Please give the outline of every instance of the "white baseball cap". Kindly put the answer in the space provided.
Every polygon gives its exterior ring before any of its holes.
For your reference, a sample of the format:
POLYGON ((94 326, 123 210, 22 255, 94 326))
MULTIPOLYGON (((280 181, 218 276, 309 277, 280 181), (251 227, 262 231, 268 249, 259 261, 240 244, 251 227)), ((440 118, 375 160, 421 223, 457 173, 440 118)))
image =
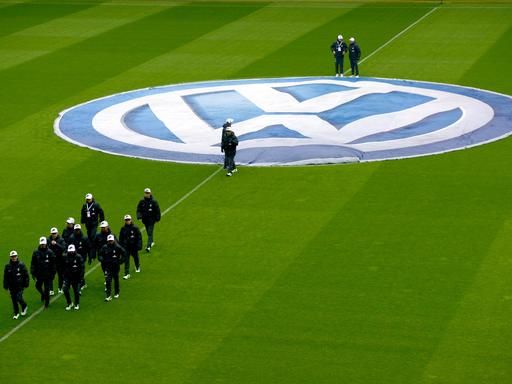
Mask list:
POLYGON ((226 121, 226 123, 232 124, 234 121, 234 119, 232 118, 227 118, 226 121))
POLYGON ((100 224, 100 228, 105 228, 109 226, 108 222, 106 221, 102 221, 100 224))
POLYGON ((68 252, 75 252, 76 248, 75 250, 75 246, 74 244, 70 244, 67 249, 68 252))
POLYGON ((124 220, 130 220, 133 218, 128 214, 127 213, 124 217, 124 220))
POLYGON ((65 221, 69 224, 73 224, 75 223, 75 219, 72 217, 70 217, 65 221))
POLYGON ((151 189, 149 188, 145 188, 144 191, 146 193, 151 193, 151 189))
POLYGON ((93 195, 91 193, 87 193, 85 197, 86 200, 92 199, 93 197, 93 195))
POLYGON ((41 245, 46 245, 47 243, 47 241, 46 237, 42 236, 41 238, 40 236, 39 243, 41 245))
POLYGON ((107 241, 110 241, 115 240, 114 235, 110 234, 107 236, 107 241))
POLYGON ((354 42, 355 40, 354 36, 353 38, 352 36, 349 40, 350 42, 354 42))
POLYGON ((76 230, 77 229, 81 229, 81 225, 77 223, 77 224, 74 225, 74 229, 76 230))
POLYGON ((339 36, 338 34, 338 40, 342 40, 343 38, 344 37, 340 34, 339 36))
POLYGON ((58 233, 58 229, 56 227, 52 227, 50 231, 51 235, 52 234, 58 233))
POLYGON ((17 256, 18 256, 18 255, 16 250, 12 250, 9 255, 10 257, 17 256))

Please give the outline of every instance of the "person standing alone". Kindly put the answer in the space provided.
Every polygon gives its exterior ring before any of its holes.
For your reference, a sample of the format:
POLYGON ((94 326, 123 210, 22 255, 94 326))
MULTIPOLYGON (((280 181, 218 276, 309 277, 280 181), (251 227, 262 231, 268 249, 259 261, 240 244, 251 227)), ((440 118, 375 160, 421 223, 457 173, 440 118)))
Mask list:
POLYGON ((221 144, 221 151, 225 153, 225 163, 227 168, 227 172, 226 176, 230 177, 234 173, 238 171, 235 162, 236 150, 238 143, 238 139, 231 128, 226 129, 225 135, 221 144))

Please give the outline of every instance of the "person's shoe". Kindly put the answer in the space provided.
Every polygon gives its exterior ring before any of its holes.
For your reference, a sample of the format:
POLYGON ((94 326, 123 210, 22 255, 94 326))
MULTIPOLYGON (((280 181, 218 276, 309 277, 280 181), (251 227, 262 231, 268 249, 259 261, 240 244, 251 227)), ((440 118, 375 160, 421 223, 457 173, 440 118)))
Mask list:
POLYGON ((20 316, 19 313, 18 314, 14 314, 13 317, 14 320, 17 320, 19 317, 20 316))
POLYGON ((68 311, 72 309, 73 305, 73 303, 71 303, 65 307, 65 310, 68 311))
POLYGON ((234 173, 238 172, 238 170, 237 168, 233 169, 232 173, 233 172, 234 173))
POLYGON ((116 299, 120 298, 119 297, 119 294, 115 294, 114 297, 116 299))
POLYGON ((152 247, 148 246, 146 248, 146 252, 150 252, 151 248, 152 247))
POLYGON ((26 305, 25 308, 23 308, 21 312, 21 316, 25 316, 27 312, 28 308, 28 305, 26 305))
POLYGON ((112 296, 108 296, 105 298, 105 302, 108 302, 112 300, 112 296))
POLYGON ((87 288, 88 287, 87 284, 84 284, 80 289, 82 290, 87 288))
POLYGON ((151 249, 155 244, 155 242, 152 242, 151 245, 151 249))
POLYGON ((227 177, 231 177, 232 176, 232 172, 228 172, 226 175, 227 177))
POLYGON ((63 293, 63 289, 58 289, 58 293, 60 294, 63 293))
POLYGON ((139 267, 137 268, 136 269, 136 273, 140 273, 140 267, 139 267))
POLYGON ((75 311, 76 310, 79 310, 79 305, 78 304, 74 306, 75 311))
POLYGON ((335 77, 338 77, 339 75, 340 74, 336 73, 335 77))
POLYGON ((343 72, 341 75, 340 73, 340 77, 344 77, 344 76, 343 72))
POLYGON ((359 78, 359 75, 356 75, 356 78, 359 78))
POLYGON ((54 296, 54 292, 52 289, 50 292, 49 290, 49 295, 52 296, 54 296))
POLYGON ((123 277, 124 280, 127 280, 131 277, 130 274, 125 274, 123 277))

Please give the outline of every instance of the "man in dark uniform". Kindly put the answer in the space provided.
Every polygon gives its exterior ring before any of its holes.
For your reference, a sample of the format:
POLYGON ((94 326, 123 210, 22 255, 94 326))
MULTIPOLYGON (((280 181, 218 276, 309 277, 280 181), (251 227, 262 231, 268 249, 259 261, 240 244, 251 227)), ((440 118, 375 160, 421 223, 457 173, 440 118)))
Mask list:
MULTIPOLYGON (((234 121, 232 118, 228 118, 224 124, 223 125, 222 133, 221 138, 221 144, 225 139, 226 131, 230 128, 234 121)), ((224 160, 224 164, 223 168, 226 169, 227 169, 227 160, 225 155, 224 160)))
POLYGON ((232 174, 238 171, 236 167, 235 160, 236 150, 238 143, 238 139, 231 128, 226 130, 224 139, 221 144, 221 151, 225 153, 225 161, 227 165, 227 172, 226 176, 232 176, 232 174))
POLYGON ((85 197, 86 201, 83 205, 81 211, 81 223, 85 224, 88 238, 92 242, 97 231, 98 223, 100 221, 105 221, 104 212, 99 203, 95 201, 92 194, 88 193, 85 197))
POLYGON ((107 238, 107 243, 101 249, 99 253, 99 260, 105 265, 106 275, 106 296, 105 301, 112 301, 111 291, 112 279, 114 279, 114 298, 119 298, 120 291, 119 280, 120 265, 124 262, 125 256, 125 250, 118 244, 116 244, 114 235, 110 234, 107 238))
POLYGON ((74 245, 70 244, 67 249, 67 253, 65 256, 64 281, 64 294, 66 299, 67 305, 64 310, 68 311, 71 310, 73 306, 70 293, 70 286, 73 290, 75 299, 74 306, 74 310, 79 310, 80 292, 80 285, 83 273, 83 260, 80 254, 77 253, 74 245))
POLYGON ((39 241, 39 246, 33 253, 31 263, 31 275, 36 281, 35 287, 41 295, 41 301, 44 301, 45 308, 49 308, 50 288, 56 272, 56 258, 54 253, 47 246, 47 238, 43 236, 39 241))
POLYGON ((66 244, 68 244, 69 238, 73 233, 74 229, 75 220, 73 217, 69 217, 66 221, 66 227, 63 229, 61 237, 63 238, 66 244))
POLYGON ((92 262, 91 255, 91 243, 88 237, 83 234, 80 224, 75 224, 74 229, 74 233, 70 236, 69 240, 69 244, 73 244, 75 246, 76 252, 82 256, 83 267, 82 272, 82 277, 80 289, 82 290, 87 288, 85 277, 85 261, 88 260, 89 266, 92 262))
POLYGON ((358 64, 359 61, 361 56, 361 52, 360 48, 356 42, 354 36, 349 39, 350 44, 349 45, 349 56, 351 67, 351 72, 352 76, 356 75, 357 79, 359 77, 359 73, 358 64))
MULTIPOLYGON (((109 227, 108 221, 102 221, 100 224, 100 231, 95 235, 94 240, 92 246, 92 259, 95 259, 101 249, 107 242, 107 238, 109 234, 113 234, 109 227)), ((105 269, 103 263, 101 263, 102 270, 105 276, 105 269)))
POLYGON ((148 237, 146 251, 149 252, 154 245, 153 236, 154 227, 155 223, 160 221, 161 217, 160 207, 158 203, 153 197, 150 189, 145 187, 144 194, 144 198, 140 200, 137 206, 137 219, 142 221, 144 223, 148 237))
POLYGON ((29 277, 27 269, 23 262, 19 261, 17 252, 14 250, 10 252, 10 262, 4 267, 3 284, 4 289, 9 290, 12 302, 14 314, 13 319, 18 319, 20 315, 18 303, 21 305, 21 316, 25 316, 27 312, 28 307, 23 298, 23 290, 29 286, 29 277))
MULTIPOLYGON (((52 250, 56 257, 56 266, 58 281, 58 292, 62 294, 63 278, 63 271, 64 265, 63 254, 66 248, 66 244, 64 240, 59 236, 57 227, 53 227, 50 231, 50 235, 47 239, 48 247, 52 250)), ((53 283, 50 289, 50 296, 54 296, 53 287, 53 283)))
POLYGON ((127 214, 124 217, 125 225, 121 228, 119 238, 119 242, 121 246, 125 249, 126 253, 126 259, 124 265, 124 274, 123 279, 128 280, 130 277, 130 256, 133 256, 136 270, 137 273, 140 272, 140 264, 138 252, 142 249, 142 237, 141 233, 139 229, 133 222, 131 216, 127 214))
POLYGON ((330 48, 335 60, 335 77, 342 77, 344 76, 343 72, 344 56, 347 50, 347 45, 344 41, 342 35, 338 35, 337 40, 333 43, 332 43, 330 48))

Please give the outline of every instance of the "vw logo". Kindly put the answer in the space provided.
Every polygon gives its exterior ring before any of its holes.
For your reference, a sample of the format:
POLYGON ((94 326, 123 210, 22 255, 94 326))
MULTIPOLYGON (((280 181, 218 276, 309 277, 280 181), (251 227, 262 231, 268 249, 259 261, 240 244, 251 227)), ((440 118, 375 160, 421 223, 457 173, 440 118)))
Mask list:
POLYGON ((228 116, 234 119, 233 129, 239 140, 237 163, 258 165, 283 165, 371 161, 428 155, 462 149, 500 139, 512 134, 512 97, 482 90, 453 85, 394 79, 307 77, 221 81, 181 84, 131 91, 90 101, 61 112, 55 123, 55 134, 72 143, 113 154, 165 161, 200 163, 221 163, 220 143, 222 126, 228 116))

